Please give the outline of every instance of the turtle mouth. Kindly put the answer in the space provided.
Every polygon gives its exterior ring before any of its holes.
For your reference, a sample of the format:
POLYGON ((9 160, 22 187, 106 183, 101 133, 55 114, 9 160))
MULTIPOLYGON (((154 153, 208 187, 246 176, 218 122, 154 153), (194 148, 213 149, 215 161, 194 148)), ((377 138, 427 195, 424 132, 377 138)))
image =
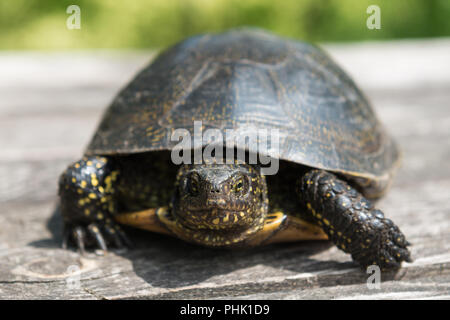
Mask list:
POLYGON ((246 229, 254 223, 255 219, 251 213, 250 209, 238 210, 232 210, 214 207, 215 208, 206 208, 183 211, 183 214, 177 215, 179 222, 184 226, 190 229, 195 230, 233 230, 237 231, 246 229))
POLYGON ((168 227, 179 237, 187 241, 210 247, 226 247, 236 245, 249 238, 263 227, 265 218, 264 211, 255 210, 254 208, 243 210, 232 210, 214 207, 212 208, 200 208, 192 210, 175 210, 173 213, 173 225, 168 227))
MULTIPOLYGON (((187 220, 185 218, 174 215, 169 215, 169 217, 161 216, 160 219, 176 236, 186 241, 209 247, 226 247, 239 246, 264 227, 265 215, 258 216, 258 219, 254 219, 252 224, 247 225, 238 225, 235 221, 227 222, 215 223, 216 221, 211 222, 187 220)), ((235 212, 225 211, 231 218, 231 213, 236 214, 232 217, 239 216, 240 218, 240 211, 235 212)), ((204 210, 195 210, 198 211, 206 211, 204 210)))

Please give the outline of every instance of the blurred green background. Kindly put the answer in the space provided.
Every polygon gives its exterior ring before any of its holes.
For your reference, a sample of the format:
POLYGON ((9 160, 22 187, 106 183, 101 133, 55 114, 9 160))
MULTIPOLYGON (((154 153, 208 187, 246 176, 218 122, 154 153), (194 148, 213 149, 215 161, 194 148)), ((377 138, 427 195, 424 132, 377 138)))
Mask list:
POLYGON ((450 0, 255 0, 68 0, 0 0, 0 49, 68 49, 91 48, 157 48, 166 46, 187 36, 199 33, 224 30, 231 27, 247 25, 263 27, 282 35, 315 42, 331 42, 450 36, 450 0), (81 30, 66 29, 66 8, 72 4, 77 4, 81 9, 81 30), (367 7, 373 3, 381 8, 381 30, 370 30, 366 27, 367 7))

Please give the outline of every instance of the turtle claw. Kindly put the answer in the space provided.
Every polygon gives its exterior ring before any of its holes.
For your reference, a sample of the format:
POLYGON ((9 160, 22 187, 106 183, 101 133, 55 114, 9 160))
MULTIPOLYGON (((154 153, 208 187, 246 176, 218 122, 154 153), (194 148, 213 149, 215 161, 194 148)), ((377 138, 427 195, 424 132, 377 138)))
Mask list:
POLYGON ((409 250, 407 248, 403 248, 393 245, 391 251, 392 249, 392 254, 395 255, 396 259, 401 261, 412 262, 412 258, 411 258, 409 250))
POLYGON ((74 244, 77 249, 79 250, 82 255, 86 255, 86 248, 91 247, 102 250, 105 253, 109 251, 108 247, 111 246, 120 249, 132 248, 132 243, 118 225, 112 224, 111 223, 105 224, 92 223, 86 226, 79 225, 73 226, 65 226, 63 236, 62 248, 66 249, 70 244, 74 244))
POLYGON ((411 244, 407 241, 406 241, 405 237, 398 227, 390 221, 389 221, 388 225, 390 226, 387 236, 389 240, 386 240, 386 245, 387 249, 392 257, 399 263, 403 262, 401 261, 411 262, 412 260, 410 252, 407 247, 411 244))
POLYGON ((400 268, 400 262, 399 262, 388 253, 389 252, 383 251, 385 252, 381 252, 381 254, 383 257, 384 261, 381 263, 378 264, 382 264, 382 270, 394 270, 400 268))
POLYGON ((79 226, 78 226, 74 228, 73 232, 73 236, 79 250, 82 255, 85 255, 85 246, 86 234, 83 228, 79 226))
POLYGON ((403 234, 395 224, 394 225, 390 219, 383 219, 381 228, 382 230, 380 235, 376 241, 374 241, 374 245, 366 252, 357 254, 353 256, 355 260, 359 262, 363 267, 367 267, 370 265, 377 265, 384 271, 394 270, 399 269, 403 261, 412 262, 410 252, 407 247, 409 243, 405 238, 403 234))
POLYGON ((116 247, 120 249, 129 249, 133 248, 133 245, 125 233, 120 227, 119 225, 114 225, 116 226, 109 226, 105 229, 111 239, 114 241, 116 247))
POLYGON ((114 243, 117 248, 122 249, 125 247, 116 229, 117 228, 107 227, 106 226, 105 230, 108 234, 110 238, 114 243))
POLYGON ((94 223, 91 223, 87 228, 92 237, 94 238, 99 248, 105 252, 107 252, 108 251, 107 246, 105 240, 100 231, 99 227, 94 223))
POLYGON ((116 231, 119 236, 127 248, 132 249, 134 248, 134 244, 132 242, 128 237, 124 231, 118 226, 117 227, 116 231))

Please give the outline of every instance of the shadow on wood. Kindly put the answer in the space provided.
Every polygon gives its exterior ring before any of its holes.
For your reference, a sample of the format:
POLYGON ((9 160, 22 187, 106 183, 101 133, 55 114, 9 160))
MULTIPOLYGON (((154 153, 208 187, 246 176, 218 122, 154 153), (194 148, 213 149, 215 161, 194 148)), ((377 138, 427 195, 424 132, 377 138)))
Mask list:
MULTIPOLYGON (((153 287, 177 288, 199 284, 210 278, 231 273, 241 269, 246 269, 261 265, 277 269, 283 268, 296 273, 320 272, 322 270, 333 270, 338 271, 356 267, 353 262, 323 261, 319 261, 309 256, 328 250, 333 244, 328 241, 307 241, 299 243, 276 244, 248 249, 229 250, 225 249, 213 249, 190 244, 177 239, 136 229, 125 227, 127 233, 136 247, 128 250, 119 250, 111 248, 112 252, 130 261, 134 272, 153 287)), ((44 249, 52 249, 60 247, 62 239, 62 219, 56 207, 47 222, 47 227, 53 237, 30 242, 28 246, 44 249)), ((354 277, 350 283, 366 282, 366 275, 361 271, 361 277, 354 277)), ((94 256, 92 249, 90 257, 94 256)), ((100 255, 97 259, 103 259, 100 255)), ((71 250, 75 250, 72 246, 71 250)))

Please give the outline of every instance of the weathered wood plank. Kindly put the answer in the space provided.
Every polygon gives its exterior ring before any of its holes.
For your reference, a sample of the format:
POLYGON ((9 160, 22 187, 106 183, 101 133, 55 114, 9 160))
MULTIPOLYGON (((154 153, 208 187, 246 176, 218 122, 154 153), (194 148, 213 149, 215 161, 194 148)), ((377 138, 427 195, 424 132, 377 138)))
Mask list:
POLYGON ((66 54, 22 53, 0 54, 0 216, 0 298, 47 299, 190 298, 287 299, 400 299, 431 298, 448 299, 450 295, 450 112, 448 104, 450 100, 450 39, 436 42, 425 41, 364 44, 352 46, 330 46, 331 53, 354 77, 371 99, 379 116, 398 141, 404 153, 404 160, 389 194, 379 202, 379 206, 399 225, 413 244, 411 249, 415 261, 406 265, 397 275, 385 275, 380 290, 368 290, 365 283, 367 276, 354 265, 349 257, 326 242, 314 242, 274 245, 247 251, 217 251, 193 246, 171 238, 137 231, 132 236, 137 248, 129 252, 114 251, 103 257, 93 254, 83 258, 73 251, 59 249, 61 218, 53 213, 56 201, 56 180, 62 169, 81 154, 99 120, 102 111, 117 91, 148 59, 151 54, 146 52, 129 54, 93 53, 66 54), (79 266, 81 272, 70 275, 68 269, 79 266))
MULTIPOLYGON (((311 299, 367 300, 392 299, 434 299, 450 299, 450 279, 449 275, 439 274, 432 277, 421 277, 413 280, 403 279, 400 281, 387 281, 382 283, 379 289, 375 288, 371 289, 363 285, 353 285, 312 288, 308 290, 301 289, 287 290, 275 292, 259 294, 254 294, 236 297, 235 299, 241 300, 266 299, 281 299, 288 300, 311 299)), ((226 295, 223 299, 230 299, 226 295)), ((217 297, 217 299, 222 299, 222 297, 217 297)))
MULTIPOLYGON (((61 222, 57 216, 47 222, 54 205, 54 201, 30 204, 10 203, 3 210, 0 223, 4 230, 14 230, 14 233, 0 233, 0 243, 5 244, 0 252, 3 270, 0 274, 0 283, 9 284, 43 281, 54 281, 59 285, 66 280, 62 274, 72 265, 84 265, 81 280, 84 287, 90 289, 98 295, 107 298, 141 297, 156 298, 211 297, 217 295, 241 295, 250 292, 264 292, 300 288, 312 288, 363 283, 367 276, 352 264, 349 257, 326 243, 309 243, 280 245, 240 252, 219 252, 188 245, 166 237, 141 233, 133 238, 138 245, 136 250, 126 253, 113 253, 105 257, 93 257, 83 260, 75 253, 57 249, 61 222), (116 273, 120 274, 118 283, 114 284, 108 279, 116 273), (130 283, 124 290, 123 281, 130 283)), ((413 244, 412 253, 416 262, 406 265, 397 277, 403 280, 438 274, 444 275, 450 272, 450 220, 450 204, 442 205, 449 195, 435 190, 449 190, 450 181, 436 185, 431 182, 418 191, 414 203, 408 203, 414 186, 393 189, 381 204, 400 225, 413 244)))
POLYGON ((149 61, 154 54, 153 52, 132 52, 89 51, 85 52, 60 53, 24 52, 0 52, 0 97, 0 114, 19 115, 31 114, 39 115, 59 113, 66 114, 70 113, 74 114, 87 110, 102 110, 110 101, 116 92, 129 81, 132 76, 149 61))

